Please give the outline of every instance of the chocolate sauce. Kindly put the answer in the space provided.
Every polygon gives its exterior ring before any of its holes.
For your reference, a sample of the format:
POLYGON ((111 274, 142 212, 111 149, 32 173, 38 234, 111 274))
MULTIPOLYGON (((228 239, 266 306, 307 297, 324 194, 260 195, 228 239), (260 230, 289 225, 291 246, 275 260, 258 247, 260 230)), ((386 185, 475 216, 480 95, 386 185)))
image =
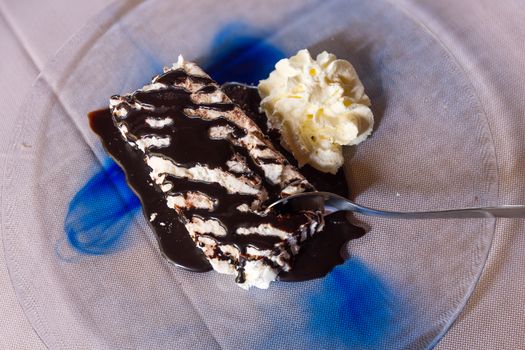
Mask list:
MULTIPOLYGON (((216 85, 211 79, 190 75, 183 70, 173 70, 162 75, 154 82, 165 84, 162 88, 138 91, 122 98, 116 97, 120 102, 116 108, 124 108, 127 112, 124 116, 112 115, 115 122, 126 128, 126 136, 131 142, 148 137, 170 138, 169 145, 155 149, 147 149, 145 154, 162 157, 182 167, 205 166, 209 169, 221 169, 226 172, 230 172, 226 163, 236 156, 242 156, 246 162, 249 172, 243 176, 256 177, 262 181, 262 185, 269 193, 265 205, 281 198, 280 194, 285 184, 273 184, 267 179, 261 166, 262 160, 251 157, 246 148, 236 145, 231 139, 237 140, 245 136, 247 132, 221 115, 213 119, 194 117, 187 111, 208 110, 224 113, 232 112, 237 106, 232 103, 195 103, 192 97, 192 92, 180 85, 188 79, 193 83, 204 85, 196 93, 208 94, 213 92, 216 85), (211 128, 226 127, 232 131, 230 138, 211 138, 210 133, 211 128), (158 120, 171 119, 172 123, 154 129, 146 122, 149 117, 158 120), (136 108, 137 103, 148 108, 136 108)), ((241 228, 257 227, 262 224, 269 224, 280 230, 293 233, 311 221, 312 216, 307 213, 280 214, 272 212, 263 216, 250 212, 240 212, 236 208, 243 204, 249 204, 258 198, 254 195, 228 193, 225 188, 215 183, 206 183, 167 175, 167 181, 171 183, 173 188, 167 195, 183 195, 188 191, 199 191, 217 200, 212 213, 206 209, 188 208, 179 208, 179 214, 173 209, 173 215, 189 221, 189 218, 198 217, 203 219, 212 218, 218 220, 226 230, 226 236, 216 236, 211 233, 219 244, 233 244, 242 254, 247 254, 247 248, 251 246, 261 250, 273 250, 276 243, 282 241, 277 237, 253 234, 245 235, 234 233, 241 228)), ((214 258, 227 259, 220 250, 216 250, 214 258)), ((134 166, 147 167, 143 161, 134 166)), ((259 132, 258 137, 263 140, 264 135, 259 132)))
POLYGON ((101 139, 105 148, 114 160, 115 159, 124 170, 129 184, 141 201, 144 213, 147 219, 155 212, 156 216, 155 223, 164 222, 165 226, 150 223, 158 241, 161 250, 167 258, 178 266, 197 272, 204 272, 212 270, 211 266, 200 249, 196 247, 185 227, 171 209, 167 207, 161 193, 157 191, 151 182, 149 175, 149 168, 143 164, 143 155, 140 151, 136 150, 123 140, 120 133, 113 123, 109 109, 93 111, 88 114, 91 128, 101 139))
MULTIPOLYGON (((134 148, 125 140, 113 120, 126 126, 131 141, 150 136, 171 138, 168 147, 148 151, 153 155, 167 158, 187 167, 201 164, 211 168, 220 168, 226 171, 226 163, 236 154, 242 156, 251 172, 243 176, 258 178, 269 193, 268 204, 276 200, 285 184, 272 184, 266 178, 258 162, 270 163, 270 159, 252 159, 245 148, 233 144, 231 140, 209 138, 210 127, 225 126, 232 130, 232 137, 237 139, 245 135, 246 131, 224 118, 209 120, 187 116, 183 110, 202 108, 223 112, 230 112, 237 107, 232 103, 194 104, 188 90, 169 84, 180 83, 186 78, 205 86, 196 93, 213 93, 216 87, 211 79, 189 75, 180 69, 162 75, 156 82, 171 85, 162 90, 138 91, 127 98, 131 104, 135 101, 156 107, 152 110, 130 109, 124 118, 112 116, 109 110, 96 111, 89 114, 91 128, 99 135, 107 151, 125 171, 129 183, 140 199, 147 218, 156 212, 156 218, 150 224, 157 236, 162 253, 177 265, 195 271, 209 271, 211 267, 201 250, 196 247, 182 221, 185 215, 217 218, 227 229, 228 235, 216 238, 219 243, 235 245, 243 253, 249 245, 261 249, 272 249, 280 240, 276 237, 253 234, 239 235, 234 233, 239 227, 253 227, 265 223, 288 232, 293 232, 310 220, 311 213, 303 213, 293 215, 274 213, 262 216, 249 212, 243 213, 235 209, 240 205, 252 203, 256 196, 241 194, 231 194, 218 184, 198 182, 167 176, 167 180, 174 185, 169 195, 183 194, 187 191, 200 191, 218 200, 213 212, 204 209, 186 208, 182 217, 174 210, 166 206, 165 195, 154 186, 149 176, 150 170, 144 160, 144 153, 134 148), (160 128, 153 128, 146 123, 146 118, 157 119, 171 118, 173 122, 160 128)), ((340 213, 326 217, 325 229, 303 243, 299 254, 294 258, 292 271, 280 273, 279 280, 297 281, 323 277, 335 266, 343 262, 340 251, 345 242, 363 235, 363 231, 348 223, 344 215, 340 213)), ((256 91, 238 86, 230 86, 223 91, 253 119, 290 163, 296 165, 294 157, 280 146, 278 132, 267 129, 265 116, 257 111, 260 101, 256 91)), ((335 175, 322 173, 306 165, 300 171, 317 189, 347 195, 346 182, 342 171, 335 175)), ((238 281, 242 282, 242 273, 238 281)))
MULTIPOLYGON (((344 262, 341 253, 341 249, 349 240, 358 238, 364 235, 364 230, 349 223, 344 213, 340 212, 325 217, 325 228, 302 244, 299 254, 294 257, 293 268, 290 272, 280 272, 279 281, 301 281, 319 278, 324 276, 336 266, 344 262)), ((292 154, 282 147, 278 131, 274 129, 269 129, 265 114, 259 112, 260 98, 256 89, 246 87, 242 85, 227 84, 222 89, 231 100, 242 108, 248 117, 255 121, 261 130, 269 137, 273 144, 287 159, 294 166, 298 165, 292 154)), ((306 164, 300 171, 317 190, 335 193, 347 198, 348 190, 343 169, 339 170, 335 175, 321 172, 306 164)))

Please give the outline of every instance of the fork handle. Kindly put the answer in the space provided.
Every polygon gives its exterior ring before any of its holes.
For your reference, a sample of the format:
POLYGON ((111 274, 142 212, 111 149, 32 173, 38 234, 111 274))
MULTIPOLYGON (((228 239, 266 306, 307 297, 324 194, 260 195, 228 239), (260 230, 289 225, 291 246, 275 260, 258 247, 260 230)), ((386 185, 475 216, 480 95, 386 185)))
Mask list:
POLYGON ((348 208, 349 211, 357 212, 365 215, 378 216, 403 219, 442 219, 465 218, 525 218, 525 205, 508 205, 493 207, 487 207, 471 208, 457 209, 438 211, 412 212, 395 212, 378 210, 361 206, 354 205, 348 208))

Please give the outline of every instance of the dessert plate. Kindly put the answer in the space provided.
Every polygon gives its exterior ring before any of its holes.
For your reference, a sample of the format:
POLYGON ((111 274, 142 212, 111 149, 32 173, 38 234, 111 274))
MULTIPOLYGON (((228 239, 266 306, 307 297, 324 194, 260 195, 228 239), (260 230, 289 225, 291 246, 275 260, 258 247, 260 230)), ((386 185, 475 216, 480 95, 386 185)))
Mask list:
POLYGON ((242 290, 227 276, 214 273, 195 273, 172 266, 160 254, 156 240, 140 210, 138 202, 88 126, 87 112, 107 106, 109 96, 135 90, 181 54, 198 62, 219 82, 236 81, 253 84, 267 75, 277 60, 307 47, 314 54, 326 50, 352 62, 364 84, 377 121, 372 138, 346 153, 345 169, 352 199, 368 206, 401 211, 496 205, 498 180, 493 143, 482 108, 467 78, 450 54, 430 32, 389 2, 338 1, 204 2, 155 0, 146 2, 119 3, 109 7, 66 44, 38 78, 21 111, 7 162, 3 168, 2 236, 8 268, 21 305, 37 333, 49 348, 227 348, 256 349, 277 348, 426 349, 435 345, 458 316, 476 285, 490 248, 495 226, 494 219, 406 221, 358 216, 368 233, 349 242, 342 253, 348 259, 323 279, 295 283, 275 282, 266 290, 242 290))

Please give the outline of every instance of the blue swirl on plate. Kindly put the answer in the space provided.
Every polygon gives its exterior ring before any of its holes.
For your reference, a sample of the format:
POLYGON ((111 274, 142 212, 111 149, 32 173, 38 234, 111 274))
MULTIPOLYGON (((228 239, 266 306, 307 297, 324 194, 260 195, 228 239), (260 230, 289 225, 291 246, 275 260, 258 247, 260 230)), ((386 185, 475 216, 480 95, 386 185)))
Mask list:
POLYGON ((390 333, 394 327, 393 321, 396 310, 399 306, 393 293, 377 274, 361 260, 357 258, 350 258, 342 265, 336 267, 331 272, 322 282, 321 287, 306 300, 307 307, 311 314, 308 324, 309 332, 313 338, 326 345, 333 345, 333 348, 348 348, 371 349, 377 348, 386 335, 390 333))
POLYGON ((127 185, 124 174, 117 164, 108 159, 105 166, 94 175, 77 193, 71 200, 64 224, 64 228, 69 244, 80 253, 92 255, 97 255, 110 253, 124 247, 126 242, 126 232, 134 216, 140 207, 140 201, 127 185))

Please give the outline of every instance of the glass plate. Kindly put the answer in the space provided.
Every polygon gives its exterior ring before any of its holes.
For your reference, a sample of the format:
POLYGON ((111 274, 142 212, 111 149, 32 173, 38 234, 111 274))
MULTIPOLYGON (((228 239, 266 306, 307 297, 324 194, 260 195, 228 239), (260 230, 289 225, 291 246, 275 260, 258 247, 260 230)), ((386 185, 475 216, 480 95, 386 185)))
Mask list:
POLYGON ((484 113, 468 80, 445 48, 427 30, 389 2, 336 1, 204 2, 156 0, 111 5, 65 45, 37 80, 20 113, 4 175, 2 212, 4 248, 10 275, 21 304, 35 330, 49 348, 228 348, 251 349, 283 348, 422 349, 435 345, 459 314, 475 286, 487 256, 494 231, 494 219, 407 221, 359 217, 369 231, 364 237, 350 242, 343 253, 349 258, 325 278, 301 283, 274 282, 268 290, 241 290, 230 277, 213 273, 192 273, 172 266, 161 257, 154 237, 119 171, 113 168, 95 135, 88 129, 87 112, 107 105, 109 96, 135 90, 181 54, 204 65, 220 81, 256 82, 270 71, 276 60, 307 46, 313 54, 326 50, 353 62, 372 101, 377 123, 372 137, 347 154, 345 168, 353 199, 360 203, 384 209, 421 210, 497 203, 497 175, 494 150, 484 113))

